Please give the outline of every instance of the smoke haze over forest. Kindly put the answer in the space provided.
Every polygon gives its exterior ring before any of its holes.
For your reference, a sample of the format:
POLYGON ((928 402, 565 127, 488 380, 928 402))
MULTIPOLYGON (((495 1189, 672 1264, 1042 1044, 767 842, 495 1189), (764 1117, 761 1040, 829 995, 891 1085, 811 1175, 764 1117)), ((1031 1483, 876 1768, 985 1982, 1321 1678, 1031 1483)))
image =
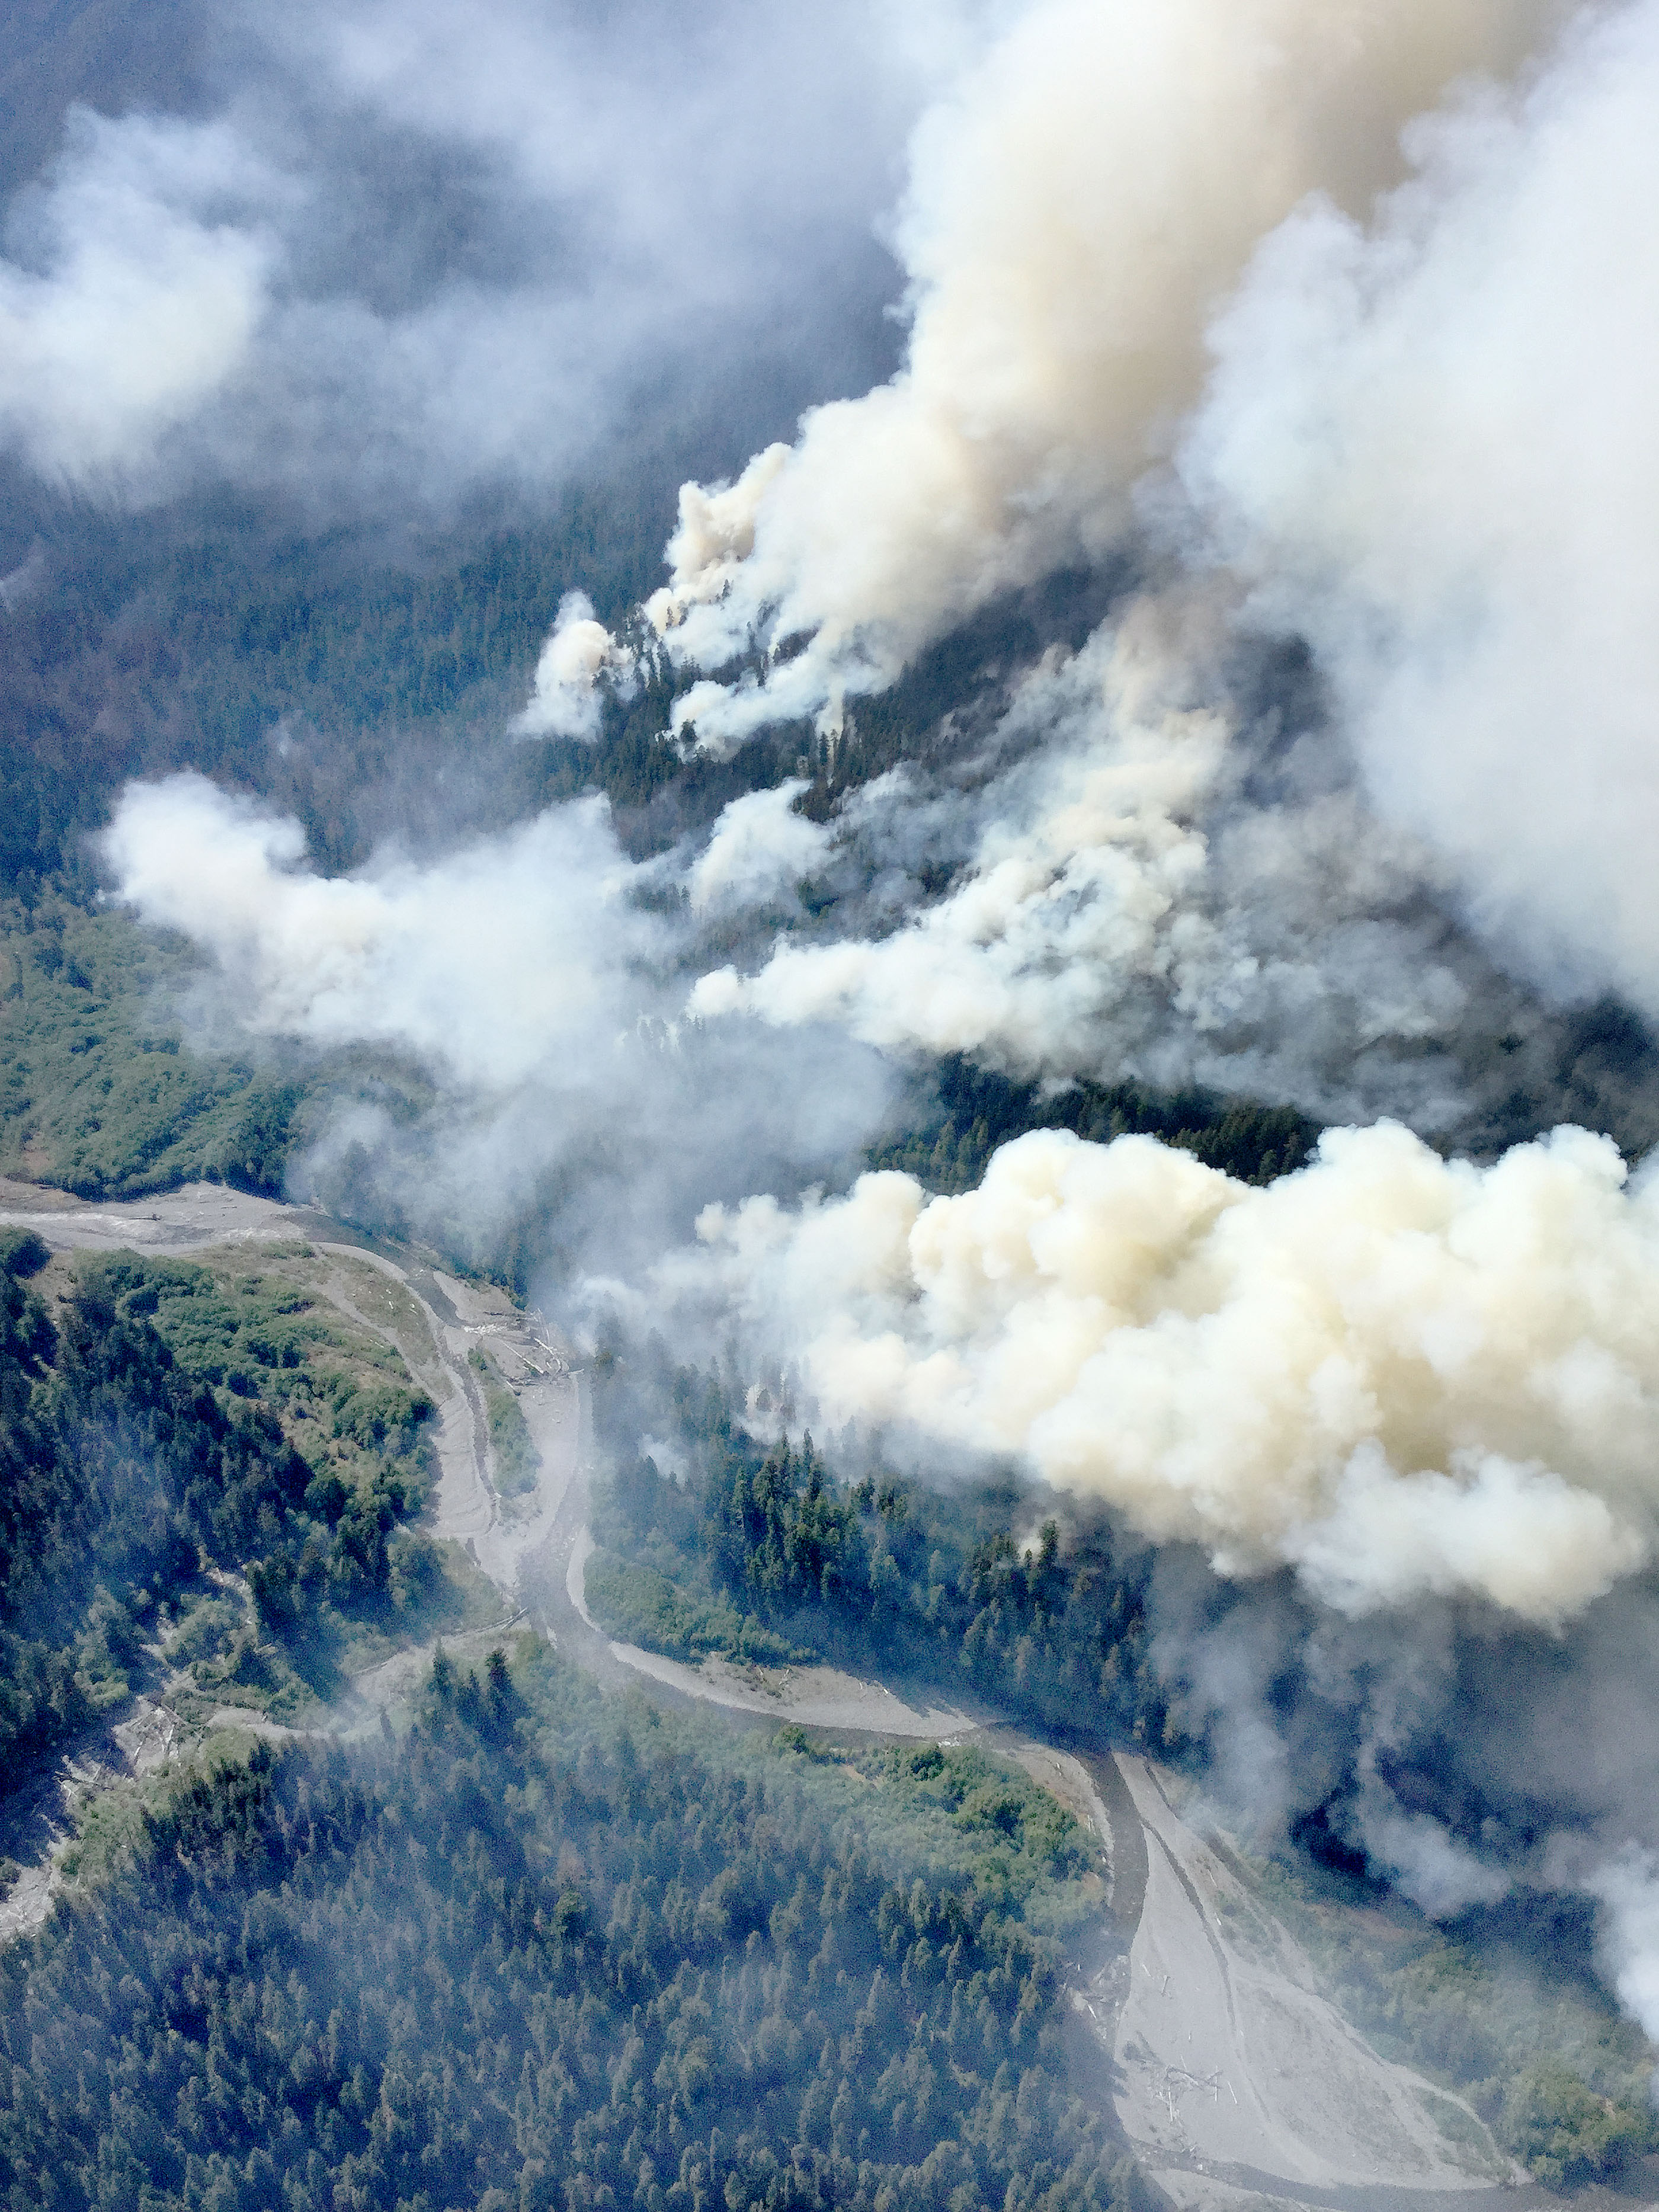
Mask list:
POLYGON ((1220 1795, 1274 1838, 1315 1818, 1369 1873, 1443 1917, 1522 1888, 1595 1903, 1604 1973, 1659 2039, 1659 1742, 1652 1735, 1659 1541, 1659 0, 951 0, 782 10, 736 0, 674 21, 647 7, 263 5, 173 15, 170 96, 76 105, 9 198, 0 279, 0 438, 10 491, 6 610, 52 607, 80 542, 298 544, 321 573, 381 539, 420 574, 623 483, 649 539, 624 591, 572 557, 520 645, 429 714, 391 713, 349 835, 319 836, 320 793, 353 740, 326 703, 267 716, 243 755, 131 741, 86 847, 112 903, 208 956, 184 1011, 204 1051, 253 1050, 319 1100, 288 1182, 488 1262, 516 1237, 536 1300, 592 1346, 668 1342, 817 1434, 945 1486, 1011 1469, 1073 1529, 1103 1512, 1151 1550, 1157 1665, 1220 1795), (1326 1132, 1311 1158, 1249 1182, 1152 1134, 1039 1124, 1081 1085, 1305 1115, 1326 1132), (962 1065, 1034 1102, 967 1189, 872 1161, 962 1065))

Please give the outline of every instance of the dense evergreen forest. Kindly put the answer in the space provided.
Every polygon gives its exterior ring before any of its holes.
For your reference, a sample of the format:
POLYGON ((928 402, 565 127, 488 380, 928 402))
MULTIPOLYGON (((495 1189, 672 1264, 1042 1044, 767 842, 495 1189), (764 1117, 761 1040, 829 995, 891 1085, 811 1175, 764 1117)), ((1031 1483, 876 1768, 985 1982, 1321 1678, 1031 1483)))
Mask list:
POLYGON ((615 1361, 595 1381, 596 1425, 611 1443, 615 1475, 596 1486, 592 1520, 597 1548, 586 1568, 589 1604, 616 1634, 678 1656, 720 1652, 762 1661, 818 1655, 860 1668, 981 1686, 998 1702, 1064 1735, 1081 1723, 1093 1737, 1171 1751, 1179 1744, 1151 1657, 1144 1602, 1148 1558, 1099 1522, 1061 1551, 1053 1522, 1027 1548, 1013 1534, 1028 1499, 1012 1480, 945 1492, 886 1474, 839 1480, 807 1439, 766 1447, 733 1417, 730 1390, 719 1376, 671 1366, 651 1376, 615 1361), (678 1481, 625 1446, 643 1404, 673 1415, 675 1443, 689 1472, 678 1481))
POLYGON ((1291 1107, 1269 1107, 1198 1091, 1161 1093, 1133 1082, 1106 1085, 1084 1079, 1056 1091, 977 1067, 958 1054, 940 1062, 911 1129, 869 1150, 869 1166, 908 1172, 932 1190, 954 1194, 976 1186, 996 1148, 1036 1127, 1065 1128, 1090 1142, 1106 1143, 1125 1133, 1145 1133, 1189 1151, 1200 1160, 1240 1181, 1261 1186, 1304 1164, 1318 1138, 1318 1125, 1291 1107))
POLYGON ((198 962, 187 948, 137 927, 119 913, 90 910, 48 888, 27 908, 15 900, 0 903, 0 1172, 54 1183, 86 1198, 137 1197, 204 1176, 275 1195, 283 1190, 305 1072, 191 1047, 170 1001, 183 998, 198 978, 198 962))
POLYGON ((176 1666, 195 1662, 215 1698, 289 1711, 338 1686, 341 1650, 362 1629, 419 1621, 454 1602, 434 1546, 410 1526, 426 1493, 431 1403, 277 1275, 218 1282, 205 1267, 119 1255, 57 1274, 56 1318, 36 1287, 49 1255, 32 1233, 5 1232, 0 1248, 0 1777, 20 1781, 28 1757, 46 1752, 129 1695, 158 1644, 176 1666))
POLYGON ((14 2208, 391 2212, 547 2212, 632 2205, 642 2212, 845 2206, 882 2212, 1103 2212, 1146 2203, 1136 2171, 1070 2081, 1058 1972, 1061 1950, 1101 1892, 1086 1839, 1034 1784, 972 1753, 811 1753, 787 1737, 770 1753, 676 1729, 642 1705, 606 1707, 543 1648, 526 1646, 512 1670, 498 1650, 481 1680, 439 1658, 413 1725, 394 1750, 269 1749, 185 1778, 146 1811, 101 1880, 0 1959, 0 2191, 14 2208))
MULTIPOLYGON (((1149 1557, 1099 1519, 1032 1528, 1029 1493, 995 1480, 946 1492, 885 1474, 839 1481, 808 1438, 766 1449, 732 1419, 730 1395, 718 1376, 680 1370, 655 1382, 653 1404, 672 1403, 682 1479, 665 1477, 651 1459, 618 1451, 612 1475, 596 1487, 585 1589, 596 1619, 614 1635, 682 1659, 836 1662, 947 1698, 980 1692, 991 1711, 1025 1719, 1059 1742, 1138 1747, 1201 1775, 1207 1747, 1185 1736, 1151 1646, 1149 1557)), ((1501 2142, 1553 2188, 1613 2177, 1659 2141, 1646 2096, 1650 2053, 1638 2028, 1614 2014, 1595 1978, 1592 1919, 1520 1893, 1495 1912, 1475 1908, 1448 1933, 1366 1875, 1364 1862, 1321 1831, 1255 1864, 1252 1879, 1322 1964, 1346 2008, 1379 2048, 1469 2098, 1501 2142), (1551 1965, 1548 1994, 1531 1987, 1540 1958, 1551 1965)), ((621 1432, 636 1408, 637 1379, 616 1370, 598 1383, 600 1422, 621 1432)))

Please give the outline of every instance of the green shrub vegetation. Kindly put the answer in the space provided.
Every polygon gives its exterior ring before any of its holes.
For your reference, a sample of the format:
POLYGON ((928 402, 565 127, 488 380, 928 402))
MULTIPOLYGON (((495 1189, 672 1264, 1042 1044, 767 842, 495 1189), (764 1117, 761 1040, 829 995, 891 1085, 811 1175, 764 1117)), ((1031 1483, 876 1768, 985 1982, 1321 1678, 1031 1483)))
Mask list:
POLYGON ((773 1749, 664 1721, 636 1700, 606 1707, 540 1646, 469 1676, 439 1658, 413 1729, 394 1752, 267 1747, 179 1780, 107 1867, 0 1963, 0 2193, 46 2212, 246 2207, 558 2212, 705 2212, 846 2206, 856 2212, 1103 2212, 1150 2204, 1132 2160, 1068 2081, 1056 1947, 1099 1888, 1072 1825, 1021 1776, 935 1749, 853 1761, 804 1752, 793 1731, 773 1749))
POLYGON ((292 1280, 233 1258, 222 1270, 120 1255, 43 1273, 46 1254, 38 1237, 11 1234, 0 1255, 0 1771, 15 1779, 24 1755, 44 1752, 127 1694, 150 1667, 155 1642, 216 1697, 291 1712, 337 1686, 340 1655, 363 1633, 399 1632, 455 1604, 434 1547, 410 1525, 426 1492, 429 1402, 368 1334, 318 1319, 292 1280), (36 1283, 57 1297, 56 1319, 36 1283))
POLYGON ((784 1664, 815 1659, 815 1651, 791 1643, 764 1626, 757 1614, 742 1611, 723 1590, 709 1595, 690 1591, 654 1568, 623 1559, 609 1550, 596 1548, 586 1561, 585 1588, 589 1607, 613 1635, 651 1650, 695 1662, 715 1654, 744 1663, 784 1664))
POLYGON ((273 1194, 282 1190, 301 1088, 246 1061, 207 1056, 188 1050, 167 1001, 200 970, 196 955, 114 911, 90 912, 51 894, 30 908, 0 907, 0 1172, 55 1183, 88 1198, 143 1196, 202 1176, 273 1194))
POLYGON ((1620 2100, 1596 2092, 1569 2067, 1552 2059, 1530 2068, 1506 2098, 1503 2116, 1513 2146, 1537 2179, 1556 2189, 1616 2178, 1635 2156, 1655 2148, 1656 2129, 1649 2100, 1640 2091, 1620 2100))
POLYGON ((485 1407, 490 1443, 494 1456, 495 1486, 501 1496, 510 1498, 535 1490, 542 1463, 515 1394, 491 1355, 483 1347, 476 1346, 469 1352, 469 1364, 477 1376, 485 1407))

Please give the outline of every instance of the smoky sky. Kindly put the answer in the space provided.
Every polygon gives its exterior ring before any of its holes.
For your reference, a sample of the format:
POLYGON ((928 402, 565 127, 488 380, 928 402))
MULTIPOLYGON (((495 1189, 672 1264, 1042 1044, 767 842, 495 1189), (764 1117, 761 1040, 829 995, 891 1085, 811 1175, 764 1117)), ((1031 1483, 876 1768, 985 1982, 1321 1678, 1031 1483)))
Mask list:
POLYGON ((4 91, 32 117, 33 173, 11 176, 0 274, 0 440, 45 482, 99 500, 146 507, 204 484, 286 495, 320 520, 412 507, 440 521, 471 494, 537 499, 610 445, 697 410, 744 417, 739 438, 789 423, 799 405, 878 379, 892 363, 899 271, 877 237, 915 110, 971 27, 965 12, 917 10, 896 27, 862 0, 787 14, 746 0, 692 12, 495 0, 477 8, 252 5, 147 20, 97 9, 21 58, 4 91))

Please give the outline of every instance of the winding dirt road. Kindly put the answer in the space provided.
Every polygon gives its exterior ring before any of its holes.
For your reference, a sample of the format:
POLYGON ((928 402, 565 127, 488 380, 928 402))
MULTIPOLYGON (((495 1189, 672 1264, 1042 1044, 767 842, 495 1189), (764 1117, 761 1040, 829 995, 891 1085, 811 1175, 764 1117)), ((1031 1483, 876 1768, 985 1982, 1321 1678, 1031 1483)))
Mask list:
POLYGON ((515 1587, 520 1560, 545 1541, 579 1464, 582 1446, 581 1384, 568 1352, 537 1314, 522 1312, 498 1289, 463 1280, 436 1263, 351 1233, 328 1215, 206 1182, 148 1199, 94 1205, 0 1177, 0 1225, 33 1228, 53 1251, 128 1249, 181 1257, 219 1249, 307 1242, 336 1264, 319 1273, 315 1286, 335 1307, 393 1346, 438 1406, 436 1446, 441 1472, 431 1533, 462 1542, 493 1582, 507 1594, 515 1587), (486 1349, 516 1398, 542 1462, 535 1489, 525 1498, 502 1500, 480 1382, 467 1358, 473 1348, 486 1349), (371 1278, 377 1274, 402 1294, 395 1300, 376 1299, 371 1278))
MULTIPOLYGON (((570 1352, 539 1317, 428 1261, 351 1237, 328 1217, 204 1184, 145 1201, 93 1206, 0 1181, 0 1223, 33 1226, 54 1248, 185 1252, 302 1237, 335 1263, 321 1281, 325 1295, 394 1346, 439 1405, 434 1533, 462 1542, 490 1581, 570 1658, 606 1683, 648 1682, 654 1696, 722 1707, 740 1725, 781 1722, 898 1739, 979 1740, 1016 1758, 1097 1834, 1110 1863, 1114 1942, 1108 1966, 1073 1990, 1073 2007, 1098 2060, 1101 2090, 1167 2201, 1197 2212, 1292 2203, 1343 2212, 1489 2212, 1500 2184, 1505 2205, 1554 2202, 1499 2156, 1472 2110, 1375 2051, 1322 1993, 1311 1965, 1224 1835, 1177 1812, 1172 1780, 1148 1760, 1119 1753, 1085 1757, 1041 1741, 994 1711, 910 1697, 832 1668, 684 1665, 606 1638, 585 1604, 589 1432, 584 1381, 570 1352), (486 1409, 467 1353, 482 1344, 514 1392, 542 1462, 533 1493, 505 1502, 498 1491, 486 1409)), ((366 1711, 411 1690, 426 1655, 410 1651, 386 1662, 354 1686, 366 1711)), ((146 1709, 135 1722, 134 1763, 167 1757, 167 1747, 146 1709)))
POLYGON ((1117 1752, 1083 1757, 1042 1741, 994 1711, 900 1698, 890 1688, 825 1668, 743 1668, 712 1661, 695 1668, 607 1638, 586 1607, 582 1574, 589 1550, 585 1471, 571 1484, 546 1544, 523 1561, 518 1595, 531 1615, 571 1658, 608 1680, 645 1679, 675 1698, 720 1705, 738 1717, 902 1738, 975 1739, 1018 1759, 1100 1838, 1111 1865, 1109 1899, 1118 1940, 1106 1968, 1073 1990, 1073 2008, 1097 2053, 1102 2093, 1169 2202, 1194 2212, 1234 2212, 1269 2203, 1321 2206, 1336 2212, 1492 2212, 1497 2185, 1506 2206, 1555 2203, 1500 2154, 1472 2108, 1377 2053, 1322 1994, 1310 1960, 1273 1912, 1248 1866, 1218 1831, 1206 1837, 1175 1810, 1172 1783, 1152 1761, 1117 1752))

